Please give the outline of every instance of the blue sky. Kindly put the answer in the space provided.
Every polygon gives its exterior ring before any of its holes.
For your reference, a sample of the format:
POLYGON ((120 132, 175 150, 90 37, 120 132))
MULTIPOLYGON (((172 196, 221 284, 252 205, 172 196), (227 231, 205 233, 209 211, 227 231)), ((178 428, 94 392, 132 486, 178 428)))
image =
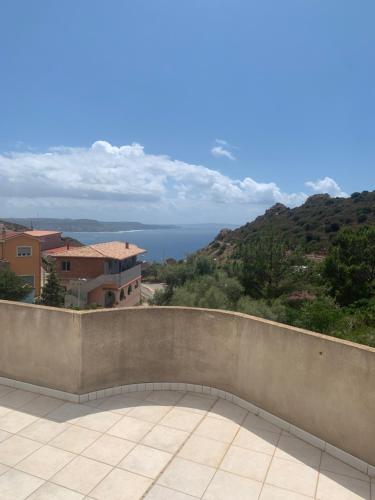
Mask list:
POLYGON ((314 192, 328 191, 334 195, 374 189, 375 141, 375 29, 375 3, 371 0, 352 1, 334 0, 191 0, 187 1, 165 0, 65 0, 61 2, 47 0, 3 0, 0 7, 0 216, 60 216, 93 217, 109 220, 136 219, 148 222, 201 222, 212 221, 244 223, 278 200, 293 206, 314 192))

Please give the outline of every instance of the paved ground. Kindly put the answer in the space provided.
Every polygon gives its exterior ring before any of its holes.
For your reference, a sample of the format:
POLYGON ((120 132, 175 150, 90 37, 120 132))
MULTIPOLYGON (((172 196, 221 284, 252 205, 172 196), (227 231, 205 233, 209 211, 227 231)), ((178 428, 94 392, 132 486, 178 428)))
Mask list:
POLYGON ((110 500, 191 500, 199 498, 210 500, 306 500, 310 498, 325 500, 375 499, 375 481, 371 485, 369 477, 322 452, 260 418, 226 401, 202 394, 164 391, 130 393, 113 396, 85 404, 73 404, 0 385, 0 500, 76 500, 83 499, 110 500))
POLYGON ((141 288, 142 298, 146 300, 152 299, 154 295, 157 290, 164 290, 166 285, 162 283, 152 283, 142 282, 141 284, 141 288))

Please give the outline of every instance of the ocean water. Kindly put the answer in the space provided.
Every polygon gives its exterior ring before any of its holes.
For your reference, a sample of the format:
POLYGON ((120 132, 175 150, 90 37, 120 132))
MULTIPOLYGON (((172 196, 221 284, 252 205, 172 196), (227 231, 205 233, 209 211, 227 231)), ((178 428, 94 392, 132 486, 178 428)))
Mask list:
POLYGON ((162 229, 142 230, 115 232, 64 232, 64 236, 69 236, 77 239, 84 244, 91 244, 109 241, 127 241, 147 250, 147 253, 141 258, 144 260, 161 262, 167 258, 182 259, 211 242, 215 238, 219 231, 218 227, 179 227, 172 229, 162 229))

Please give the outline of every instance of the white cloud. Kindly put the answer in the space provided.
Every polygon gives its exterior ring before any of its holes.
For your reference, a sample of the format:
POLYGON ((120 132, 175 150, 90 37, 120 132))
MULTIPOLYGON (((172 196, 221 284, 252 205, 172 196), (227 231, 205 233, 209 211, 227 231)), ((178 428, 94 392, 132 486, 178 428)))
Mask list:
POLYGON ((309 181, 304 184, 310 188, 317 193, 326 193, 332 196, 337 197, 348 197, 348 194, 344 192, 334 179, 326 176, 325 178, 314 181, 309 181))
MULTIPOLYGON (((29 214, 43 216, 89 216, 104 219, 127 220, 131 217, 145 220, 202 221, 215 219, 221 221, 245 221, 277 202, 292 206, 302 203, 308 195, 302 193, 285 193, 273 182, 266 183, 258 182, 251 178, 235 179, 207 167, 176 160, 164 155, 147 154, 141 145, 134 144, 117 147, 103 141, 97 141, 89 148, 72 148, 64 147, 52 148, 43 153, 31 151, 16 152, 0 155, 0 198, 1 216, 29 216, 29 214)), ((319 188, 308 183, 315 190, 319 188)))
POLYGON ((231 160, 235 160, 236 159, 232 152, 229 150, 234 148, 233 147, 233 146, 229 144, 226 140, 220 139, 215 139, 216 146, 211 147, 211 153, 214 157, 219 158, 227 158, 231 160))
POLYGON ((224 157, 225 157, 231 160, 235 160, 235 156, 228 150, 224 148, 221 146, 214 146, 211 150, 212 155, 217 158, 224 157))

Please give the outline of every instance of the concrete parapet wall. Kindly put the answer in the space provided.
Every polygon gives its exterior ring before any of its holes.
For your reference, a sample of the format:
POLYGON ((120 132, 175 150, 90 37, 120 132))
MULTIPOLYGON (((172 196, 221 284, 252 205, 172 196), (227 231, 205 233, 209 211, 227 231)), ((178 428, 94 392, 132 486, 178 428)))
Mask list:
POLYGON ((152 307, 75 312, 0 302, 0 375, 65 391, 81 394, 121 385, 157 382, 191 383, 213 387, 233 394, 349 453, 375 466, 375 349, 236 313, 188 308, 152 307))

